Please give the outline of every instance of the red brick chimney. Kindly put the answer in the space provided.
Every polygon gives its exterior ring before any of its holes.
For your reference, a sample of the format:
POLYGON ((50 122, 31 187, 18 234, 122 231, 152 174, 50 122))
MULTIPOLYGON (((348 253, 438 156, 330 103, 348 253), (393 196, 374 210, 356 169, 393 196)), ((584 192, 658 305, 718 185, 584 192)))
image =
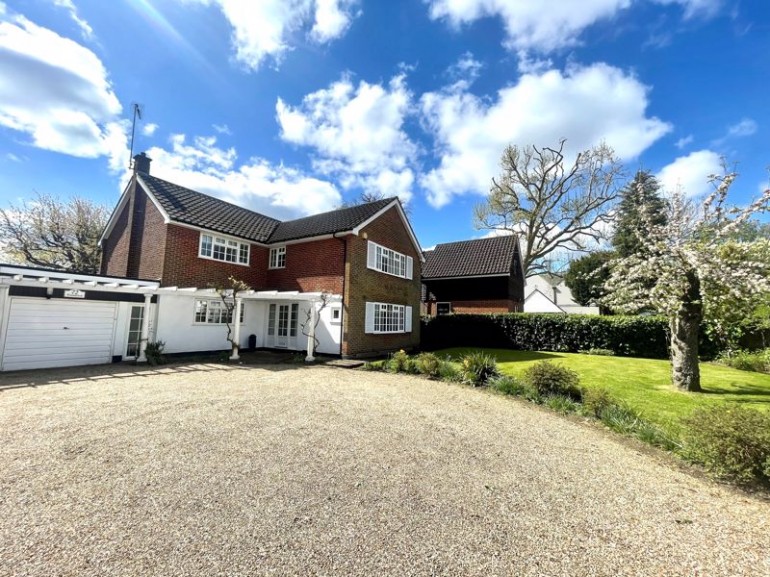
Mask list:
POLYGON ((152 160, 151 158, 147 156, 145 152, 141 152, 133 157, 134 161, 134 172, 144 173, 150 175, 150 164, 152 160))

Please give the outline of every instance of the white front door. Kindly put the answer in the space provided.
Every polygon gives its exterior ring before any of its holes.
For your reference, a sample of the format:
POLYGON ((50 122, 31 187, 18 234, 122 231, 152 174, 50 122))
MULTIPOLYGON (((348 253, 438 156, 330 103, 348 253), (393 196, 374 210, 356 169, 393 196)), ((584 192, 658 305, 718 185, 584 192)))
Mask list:
POLYGON ((299 308, 298 303, 293 303, 289 304, 269 304, 267 335, 266 343, 268 347, 285 348, 297 349, 297 338, 298 316, 299 308))
POLYGON ((132 305, 129 323, 126 353, 126 358, 131 359, 136 358, 139 353, 139 347, 141 339, 142 323, 144 312, 144 305, 132 305))

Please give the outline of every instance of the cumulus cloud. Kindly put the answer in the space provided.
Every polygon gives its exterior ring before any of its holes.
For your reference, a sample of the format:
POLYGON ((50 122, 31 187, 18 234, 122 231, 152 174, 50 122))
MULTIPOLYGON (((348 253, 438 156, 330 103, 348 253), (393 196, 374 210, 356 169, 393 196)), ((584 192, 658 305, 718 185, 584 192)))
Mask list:
POLYGON ((194 137, 190 143, 185 135, 177 134, 170 138, 170 149, 157 147, 149 149, 146 153, 153 159, 152 168, 153 175, 276 218, 292 218, 330 210, 341 203, 341 195, 332 183, 309 176, 298 169, 272 164, 263 158, 251 158, 240 164, 235 148, 220 148, 215 137, 194 137))
POLYGON ((68 12, 71 19, 78 27, 84 40, 93 40, 93 29, 85 19, 81 18, 75 5, 72 0, 53 0, 54 5, 64 9, 68 12))
POLYGON ((656 176, 663 188, 668 192, 681 191, 688 196, 696 196, 710 192, 712 188, 708 181, 710 175, 722 173, 721 156, 712 150, 699 150, 688 155, 679 157, 661 169, 656 176))
POLYGON ((146 123, 142 128, 142 134, 149 137, 154 135, 159 127, 159 125, 155 123, 146 123))
POLYGON ((269 57, 276 63, 290 50, 297 34, 305 34, 311 40, 318 43, 327 43, 342 36, 346 31, 357 14, 355 10, 359 0, 260 0, 256 2, 245 2, 241 0, 184 0, 190 3, 209 5, 213 4, 220 9, 232 27, 232 42, 237 60, 249 68, 256 70, 269 57))
POLYGON ((50 30, 37 25, 22 16, 7 13, 0 17, 0 124, 28 136, 33 146, 74 156, 87 158, 108 157, 111 169, 119 170, 128 158, 127 136, 127 123, 119 118, 122 108, 110 82, 105 67, 97 56, 87 48, 50 30))
POLYGON ((495 100, 490 102, 455 86, 443 91, 426 93, 420 100, 424 125, 433 134, 440 163, 421 179, 421 184, 427 189, 429 202, 437 208, 450 202, 453 196, 468 193, 487 194, 491 178, 499 173, 498 160, 506 144, 553 146, 562 138, 566 138, 569 151, 573 153, 604 141, 611 146, 622 159, 628 160, 637 156, 672 128, 669 124, 646 114, 648 89, 634 77, 606 64, 595 64, 587 67, 572 66, 564 72, 556 70, 522 76, 516 84, 499 91, 495 100))
POLYGON ((414 181, 412 166, 418 150, 403 129, 405 118, 410 114, 412 97, 406 86, 404 75, 398 75, 386 85, 361 82, 356 86, 349 78, 344 78, 326 88, 307 95, 299 106, 289 105, 279 98, 276 105, 277 120, 281 129, 281 138, 286 142, 309 147, 314 150, 314 168, 324 174, 333 175, 347 188, 358 186, 365 190, 388 195, 398 195, 406 202, 411 196, 411 188, 414 181))

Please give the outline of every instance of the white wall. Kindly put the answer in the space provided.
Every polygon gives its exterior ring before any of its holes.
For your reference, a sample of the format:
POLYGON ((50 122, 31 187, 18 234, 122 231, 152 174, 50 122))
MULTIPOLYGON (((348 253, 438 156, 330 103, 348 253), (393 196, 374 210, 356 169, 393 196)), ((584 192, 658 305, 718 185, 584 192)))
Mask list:
POLYGON ((532 292, 526 297, 524 305, 524 312, 531 313, 565 313, 547 297, 537 290, 532 292))
POLYGON ((561 278, 546 274, 541 274, 526 279, 524 312, 566 312, 570 314, 599 314, 599 308, 594 306, 584 307, 578 304, 574 299, 570 289, 561 278), (552 302, 550 306, 543 302, 543 295, 552 302), (538 290, 542 295, 536 294, 538 290), (554 303, 559 308, 554 308, 554 303))

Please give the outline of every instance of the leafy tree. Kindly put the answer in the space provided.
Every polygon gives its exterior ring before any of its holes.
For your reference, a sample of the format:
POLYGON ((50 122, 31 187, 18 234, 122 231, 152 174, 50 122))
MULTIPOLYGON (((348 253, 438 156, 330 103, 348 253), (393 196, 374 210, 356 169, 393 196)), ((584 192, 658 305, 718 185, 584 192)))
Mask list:
POLYGON ((604 285, 610 274, 608 263, 618 255, 611 251, 598 251, 584 256, 571 262, 564 276, 565 284, 570 288, 574 300, 583 306, 589 306, 598 302, 605 294, 604 285))
POLYGON ((645 244, 638 239, 645 238, 648 224, 657 226, 664 225, 666 221, 666 204, 660 195, 660 185, 654 176, 647 171, 639 170, 633 180, 626 185, 620 193, 621 199, 617 211, 615 232, 612 239, 612 243, 619 256, 624 257, 643 251, 645 244))
POLYGON ((602 144, 578 153, 572 163, 567 162, 564 152, 565 140, 561 140, 556 148, 529 146, 523 147, 512 145, 507 146, 501 158, 501 176, 493 181, 487 201, 475 208, 475 226, 481 229, 511 231, 520 235, 524 242, 523 266, 527 277, 546 272, 548 265, 546 257, 554 252, 575 251, 586 252, 604 237, 603 226, 611 220, 610 210, 618 197, 617 181, 622 175, 622 165, 609 146, 602 144))
POLYGON ((769 254, 770 240, 760 239, 750 242, 737 241, 730 237, 745 224, 753 214, 770 208, 770 190, 765 191, 760 198, 744 209, 730 209, 726 206, 727 194, 737 174, 728 173, 710 178, 716 189, 705 200, 699 210, 678 192, 671 199, 666 222, 662 224, 645 223, 646 237, 637 239, 644 244, 644 251, 619 258, 612 263, 612 272, 606 284, 607 292, 604 303, 621 312, 633 312, 649 307, 667 316, 669 320, 673 383, 685 391, 699 391, 698 338, 703 319, 715 326, 725 327, 736 322, 750 311, 756 298, 770 291, 770 262, 755 258, 756 253, 769 254))
POLYGON ((14 262, 59 270, 90 274, 99 273, 101 251, 98 242, 107 222, 110 213, 107 207, 81 197, 73 197, 65 202, 53 196, 38 194, 35 199, 20 206, 0 210, 0 241, 7 256, 14 262))

